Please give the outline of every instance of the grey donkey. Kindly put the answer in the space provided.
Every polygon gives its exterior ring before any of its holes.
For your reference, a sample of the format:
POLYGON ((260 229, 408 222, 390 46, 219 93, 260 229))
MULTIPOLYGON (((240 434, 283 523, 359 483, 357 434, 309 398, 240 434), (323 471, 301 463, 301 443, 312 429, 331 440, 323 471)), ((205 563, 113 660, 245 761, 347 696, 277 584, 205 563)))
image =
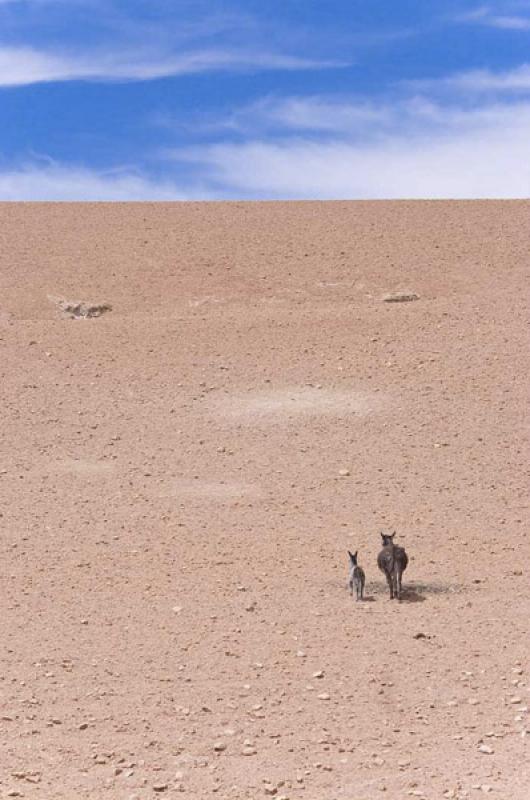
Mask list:
POLYGON ((402 590, 402 575, 408 564, 408 557, 404 548, 394 544, 393 540, 396 532, 390 534, 381 533, 383 546, 377 558, 377 563, 379 568, 385 575, 390 591, 390 600, 396 597, 400 602, 402 590))
POLYGON ((350 568, 348 585, 350 589, 350 593, 353 597, 353 590, 355 586, 356 600, 363 600, 364 587, 365 583, 365 574, 362 568, 357 564, 357 557, 358 551, 353 554, 349 551, 348 551, 350 562, 350 568))

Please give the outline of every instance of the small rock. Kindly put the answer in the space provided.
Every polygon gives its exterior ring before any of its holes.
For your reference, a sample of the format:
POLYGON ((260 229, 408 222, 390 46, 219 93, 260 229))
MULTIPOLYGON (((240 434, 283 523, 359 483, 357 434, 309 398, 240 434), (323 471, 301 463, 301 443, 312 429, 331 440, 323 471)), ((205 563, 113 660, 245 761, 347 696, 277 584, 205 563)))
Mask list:
POLYGON ((256 755, 257 751, 256 748, 250 745, 247 745, 243 747, 242 751, 242 755, 247 756, 251 756, 256 755))
POLYGON ((480 752, 484 754, 492 754, 494 753, 494 749, 490 746, 483 743, 481 744, 480 744, 478 748, 479 752, 480 752))
POLYGON ((350 476, 350 470, 345 468, 343 468, 338 470, 338 475, 342 477, 350 476))
POLYGON ((512 697, 509 702, 512 704, 518 704, 522 702, 522 699, 519 697, 512 697))
POLYGON ((218 742, 215 742, 213 747, 214 751, 218 752, 222 752, 225 751, 227 747, 226 743, 221 741, 216 741, 218 742))
POLYGON ((383 296, 383 301, 388 303, 391 302, 408 302, 418 300, 419 296, 415 293, 411 292, 395 292, 393 293, 389 293, 383 296))
POLYGON ((277 787, 269 784, 264 786, 264 793, 269 796, 272 796, 277 794, 277 787))
POLYGON ((321 693, 318 695, 318 699, 323 700, 328 700, 330 699, 330 695, 327 693, 321 693))
POLYGON ((168 783, 158 783, 153 785, 153 789, 154 791, 159 793, 167 791, 168 787, 168 783))
POLYGON ((319 670, 315 672, 314 672, 312 676, 314 678, 315 678, 319 679, 324 677, 324 672, 323 670, 319 670))

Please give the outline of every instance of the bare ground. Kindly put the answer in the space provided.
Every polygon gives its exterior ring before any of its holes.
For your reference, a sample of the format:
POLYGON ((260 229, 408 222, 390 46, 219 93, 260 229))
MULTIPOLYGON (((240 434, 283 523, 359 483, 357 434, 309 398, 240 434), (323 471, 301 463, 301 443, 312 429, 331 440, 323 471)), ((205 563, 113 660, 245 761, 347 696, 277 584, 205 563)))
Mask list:
POLYGON ((1 593, 0 706, 0 797, 145 799, 157 796, 350 800, 483 797, 527 800, 530 772, 528 409, 530 202, 381 202, 371 203, 60 205, 0 205, 0 391, 2 406, 0 466, 1 593), (395 528, 410 557, 403 603, 390 602, 376 563, 381 528, 395 528), (368 580, 366 602, 356 605, 346 592, 347 548, 357 549, 368 580), (100 318, 72 319, 62 312, 58 299, 113 307, 100 318), (417 293, 415 303, 384 303, 382 297, 393 292, 417 293))

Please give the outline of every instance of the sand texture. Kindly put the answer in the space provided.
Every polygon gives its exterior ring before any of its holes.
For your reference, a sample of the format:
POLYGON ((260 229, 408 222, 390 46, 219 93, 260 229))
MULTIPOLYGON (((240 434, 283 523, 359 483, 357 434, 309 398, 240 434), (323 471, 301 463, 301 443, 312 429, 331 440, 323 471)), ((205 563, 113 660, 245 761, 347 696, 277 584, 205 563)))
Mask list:
POLYGON ((5 204, 0 207, 0 589, 0 797, 146 800, 155 797, 312 800, 443 799, 528 800, 530 783, 529 380, 530 202, 314 203, 124 204, 5 204), (409 558, 403 602, 391 601, 376 563, 381 530, 394 529, 409 558), (346 588, 349 549, 357 551, 367 579, 365 603, 355 603, 346 588), (387 303, 389 295, 415 296, 387 303))

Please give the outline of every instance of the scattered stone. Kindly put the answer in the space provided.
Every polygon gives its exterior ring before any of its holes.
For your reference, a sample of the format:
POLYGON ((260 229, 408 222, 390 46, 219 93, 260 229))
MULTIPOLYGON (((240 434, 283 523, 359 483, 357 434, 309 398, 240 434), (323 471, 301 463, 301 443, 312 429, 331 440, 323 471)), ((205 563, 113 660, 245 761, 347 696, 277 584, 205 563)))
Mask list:
POLYGON ((522 699, 519 697, 513 697, 510 699, 510 703, 513 704, 518 704, 522 702, 522 699))
POLYGON ((222 752, 226 750, 227 746, 225 742, 219 741, 218 741, 214 743, 214 748, 213 746, 214 751, 218 752, 222 752))
POLYGON ((483 743, 481 744, 480 744, 478 748, 479 752, 480 752, 484 754, 492 754, 494 753, 494 749, 490 746, 483 743))
POLYGON ((418 300, 419 296, 415 293, 411 292, 395 292, 383 295, 383 301, 388 303, 391 302, 408 302, 418 300))
POLYGON ((350 470, 345 468, 341 468, 343 469, 339 469, 338 474, 341 477, 346 477, 351 475, 350 470))
POLYGON ((167 791, 168 787, 168 783, 158 783, 153 785, 153 789, 154 791, 159 793, 167 791))
POLYGON ((324 672, 323 670, 319 670, 315 672, 314 672, 312 676, 314 678, 320 679, 324 677, 324 672))
POLYGON ((268 784, 264 786, 264 793, 269 796, 272 796, 277 794, 278 788, 270 784, 268 784))
POLYGON ((256 748, 250 745, 245 745, 242 750, 242 755, 247 756, 251 756, 256 755, 257 751, 256 748))
POLYGON ((79 725, 79 730, 86 730, 88 727, 88 723, 84 722, 79 725))
POLYGON ((327 693, 321 693, 316 697, 321 700, 328 700, 330 699, 330 695, 327 693))
POLYGON ((107 312, 112 310, 112 306, 108 303, 93 303, 82 301, 68 301, 60 298, 57 303, 61 311, 72 319, 77 319, 96 318, 107 312))

